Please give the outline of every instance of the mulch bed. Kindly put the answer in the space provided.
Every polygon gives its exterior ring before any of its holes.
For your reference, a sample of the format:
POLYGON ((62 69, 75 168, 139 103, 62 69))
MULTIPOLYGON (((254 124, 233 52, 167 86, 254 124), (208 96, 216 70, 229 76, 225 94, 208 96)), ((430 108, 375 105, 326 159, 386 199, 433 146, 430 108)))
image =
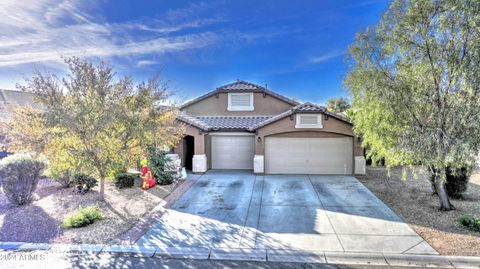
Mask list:
POLYGON ((34 201, 30 205, 18 206, 10 204, 4 194, 0 192, 0 241, 30 242, 41 243, 106 243, 118 241, 120 236, 132 227, 146 214, 158 205, 166 203, 165 199, 182 181, 177 182, 169 185, 157 186, 146 191, 139 188, 140 182, 137 182, 136 187, 118 190, 111 182, 106 181, 105 201, 100 201, 98 197, 98 186, 85 195, 75 194, 71 188, 65 189, 54 181, 47 179, 41 179, 35 193, 34 201), (65 216, 81 208, 98 204, 103 213, 104 218, 86 227, 65 230, 60 227, 65 216))
POLYGON ((458 218, 464 214, 473 214, 480 215, 480 172, 473 174, 470 180, 468 190, 464 195, 463 199, 451 199, 452 204, 456 207, 456 210, 445 212, 440 211, 438 199, 432 192, 427 173, 419 168, 415 168, 415 173, 407 172, 406 176, 402 176, 403 168, 393 168, 389 176, 385 168, 381 167, 367 168, 367 176, 358 178, 360 181, 393 210, 421 236, 441 254, 446 255, 480 256, 480 233, 469 230, 459 223, 458 218))

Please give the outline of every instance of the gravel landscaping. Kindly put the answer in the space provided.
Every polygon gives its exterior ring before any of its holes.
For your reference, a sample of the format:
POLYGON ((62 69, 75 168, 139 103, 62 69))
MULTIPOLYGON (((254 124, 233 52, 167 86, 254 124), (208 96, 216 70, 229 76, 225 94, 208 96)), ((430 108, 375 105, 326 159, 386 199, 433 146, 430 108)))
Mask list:
POLYGON ((18 206, 10 204, 4 195, 0 191, 0 241, 11 241, 45 243, 114 243, 142 217, 156 206, 165 202, 164 198, 170 194, 181 182, 155 187, 146 191, 139 188, 140 182, 136 182, 135 187, 118 190, 111 182, 106 181, 105 202, 100 202, 98 198, 98 186, 85 195, 73 193, 71 188, 65 189, 55 182, 48 179, 42 179, 39 183, 34 200, 30 205, 18 206), (65 216, 81 208, 98 204, 101 209, 104 218, 86 227, 65 230, 60 227, 65 216))
POLYGON ((421 236, 441 254, 446 255, 480 256, 480 233, 469 230, 458 222, 458 218, 464 214, 473 214, 480 215, 480 172, 476 172, 471 178, 467 192, 464 195, 463 199, 452 199, 451 201, 457 210, 446 212, 442 212, 438 210, 439 206, 438 198, 432 194, 431 187, 425 172, 420 169, 416 169, 416 180, 411 172, 408 172, 405 180, 402 179, 402 168, 392 168, 390 178, 385 168, 381 167, 368 167, 366 177, 359 177, 360 181, 393 210, 421 236))

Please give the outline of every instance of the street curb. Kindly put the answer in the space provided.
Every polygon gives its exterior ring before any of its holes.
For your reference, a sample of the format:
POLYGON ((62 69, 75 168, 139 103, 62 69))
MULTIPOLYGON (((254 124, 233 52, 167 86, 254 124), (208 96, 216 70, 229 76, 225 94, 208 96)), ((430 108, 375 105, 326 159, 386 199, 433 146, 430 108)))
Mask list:
POLYGON ((45 251, 54 253, 101 254, 125 256, 184 259, 250 261, 288 262, 309 263, 334 264, 400 266, 414 267, 447 268, 475 268, 480 269, 480 257, 403 254, 377 253, 334 252, 297 250, 267 249, 256 249, 248 248, 226 249, 224 248, 214 249, 199 247, 160 247, 145 245, 110 245, 88 244, 51 244, 35 243, 13 242, 0 242, 0 250, 3 254, 9 251, 45 251))

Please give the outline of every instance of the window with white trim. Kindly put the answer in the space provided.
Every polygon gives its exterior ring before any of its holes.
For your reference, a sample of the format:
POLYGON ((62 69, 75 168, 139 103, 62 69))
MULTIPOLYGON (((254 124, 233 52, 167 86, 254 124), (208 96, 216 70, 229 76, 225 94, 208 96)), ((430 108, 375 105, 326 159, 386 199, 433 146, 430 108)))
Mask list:
POLYGON ((297 114, 296 117, 296 123, 295 128, 323 128, 322 121, 322 115, 320 114, 297 114))
POLYGON ((253 93, 228 93, 228 105, 227 110, 230 111, 253 111, 254 109, 253 99, 254 97, 253 93))

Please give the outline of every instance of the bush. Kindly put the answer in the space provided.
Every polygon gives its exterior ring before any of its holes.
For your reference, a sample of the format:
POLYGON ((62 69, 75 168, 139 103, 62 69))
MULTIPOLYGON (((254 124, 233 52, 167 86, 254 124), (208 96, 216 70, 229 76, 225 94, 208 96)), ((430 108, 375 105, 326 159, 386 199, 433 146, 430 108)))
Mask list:
POLYGON ((32 198, 32 195, 36 188, 40 177, 46 165, 45 162, 35 159, 30 154, 14 154, 2 159, 0 162, 0 179, 3 191, 10 202, 19 205, 27 204, 31 202, 32 198))
POLYGON ((135 180, 140 178, 140 176, 138 175, 130 174, 126 173, 122 173, 115 176, 114 182, 115 186, 120 189, 125 188, 129 188, 134 186, 135 182, 135 180))
MULTIPOLYGON (((446 168, 445 173, 446 177, 445 188, 447 193, 449 197, 456 198, 461 198, 463 193, 467 190, 470 174, 471 176, 471 169, 465 168, 458 169, 446 168)), ((432 189, 435 190, 434 183, 434 175, 430 176, 430 181, 432 185, 432 189)))
POLYGON ((94 177, 84 174, 80 173, 73 175, 73 179, 74 191, 81 194, 87 193, 89 190, 98 184, 96 179, 94 177))
POLYGON ((163 185, 167 185, 173 183, 174 179, 175 179, 174 174, 166 169, 168 165, 171 161, 169 157, 166 156, 168 153, 164 151, 158 151, 152 148, 148 150, 148 165, 150 168, 157 184, 163 185))
POLYGON ((446 170, 446 181, 445 185, 447 193, 448 193, 449 197, 457 198, 461 198, 463 193, 467 190, 470 174, 469 169, 465 168, 462 168, 457 171, 453 172, 452 169, 448 168, 446 170))
POLYGON ((462 215, 459 219, 460 223, 469 229, 475 231, 480 232, 480 216, 476 216, 469 214, 465 214, 467 215, 462 215))
POLYGON ((99 207, 97 206, 91 206, 79 210, 68 216, 64 219, 63 224, 62 226, 67 229, 70 228, 74 228, 83 227, 93 223, 94 222, 103 218, 102 213, 99 207))
POLYGON ((156 178, 156 182, 161 185, 165 185, 172 184, 175 180, 174 173, 166 171, 162 171, 159 176, 159 178, 155 177, 156 178))
POLYGON ((54 179, 56 181, 60 184, 62 188, 68 188, 72 186, 73 182, 73 174, 71 170, 64 170, 54 169, 51 167, 46 171, 45 175, 50 178, 54 179))

